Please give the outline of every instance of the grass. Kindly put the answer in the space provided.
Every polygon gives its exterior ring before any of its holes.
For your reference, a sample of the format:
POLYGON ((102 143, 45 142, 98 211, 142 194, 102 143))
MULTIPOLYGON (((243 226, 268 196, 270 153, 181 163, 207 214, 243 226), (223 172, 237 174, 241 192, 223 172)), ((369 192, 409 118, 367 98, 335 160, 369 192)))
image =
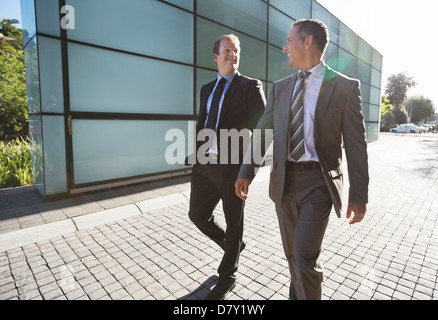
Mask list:
POLYGON ((0 188, 23 186, 32 184, 32 173, 31 158, 30 145, 29 141, 22 138, 18 138, 8 142, 0 141, 0 188))

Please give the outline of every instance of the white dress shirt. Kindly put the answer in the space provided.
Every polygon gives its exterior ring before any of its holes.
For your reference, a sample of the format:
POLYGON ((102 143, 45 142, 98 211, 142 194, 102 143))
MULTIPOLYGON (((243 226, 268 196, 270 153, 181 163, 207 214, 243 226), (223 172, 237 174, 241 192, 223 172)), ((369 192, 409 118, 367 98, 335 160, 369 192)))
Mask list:
MULTIPOLYGON (((312 73, 304 80, 304 94, 303 98, 304 104, 304 128, 305 153, 300 161, 319 161, 314 144, 314 123, 316 106, 319 94, 326 70, 326 65, 324 61, 322 61, 317 65, 308 71, 312 73)), ((288 149, 288 161, 293 161, 292 158, 288 149)), ((295 91, 298 84, 297 80, 294 90, 295 91)))

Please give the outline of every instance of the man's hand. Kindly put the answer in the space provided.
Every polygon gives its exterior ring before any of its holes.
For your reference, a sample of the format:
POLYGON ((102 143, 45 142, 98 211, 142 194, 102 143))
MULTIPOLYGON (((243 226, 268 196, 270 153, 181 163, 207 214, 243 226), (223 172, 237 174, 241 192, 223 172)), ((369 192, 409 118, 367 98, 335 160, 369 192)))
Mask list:
POLYGON ((235 183, 235 194, 240 198, 243 200, 245 200, 247 199, 248 189, 251 182, 249 179, 245 178, 238 178, 235 183))
POLYGON ((347 211, 346 218, 349 219, 349 224, 352 224, 360 222, 364 217, 366 210, 366 203, 350 202, 349 201, 347 211), (351 214, 353 211, 353 216, 350 220, 351 214))

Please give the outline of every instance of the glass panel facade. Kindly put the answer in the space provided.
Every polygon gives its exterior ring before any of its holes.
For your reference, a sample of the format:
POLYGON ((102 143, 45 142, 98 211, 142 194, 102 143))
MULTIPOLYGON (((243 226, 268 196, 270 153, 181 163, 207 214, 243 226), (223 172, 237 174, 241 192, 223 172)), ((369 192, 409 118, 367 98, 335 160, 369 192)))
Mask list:
POLYGON ((193 16, 185 11, 155 0, 132 0, 128 2, 124 0, 95 0, 91 1, 75 0, 66 0, 66 4, 74 7, 75 13, 75 29, 67 29, 68 39, 76 40, 107 47, 188 63, 193 63, 193 16))
POLYGON ((36 34, 36 24, 35 11, 34 0, 20 0, 21 9, 22 25, 23 39, 23 43, 26 45, 31 38, 36 34))
POLYGON ((42 116, 44 139, 44 174, 46 189, 46 194, 49 195, 66 192, 67 191, 66 170, 66 153, 64 133, 65 129, 64 124, 64 116, 42 116))
POLYGON ((324 22, 329 30, 329 33, 330 41, 334 43, 334 44, 338 44, 339 34, 339 20, 335 17, 328 11, 318 3, 315 1, 313 1, 312 6, 312 18, 318 19, 324 22))
POLYGON ((252 35, 265 41, 267 33, 267 4, 259 0, 241 0, 237 1, 233 0, 203 0, 197 2, 198 6, 197 9, 199 15, 209 18, 226 26, 252 35))
POLYGON ((378 138, 381 83, 383 56, 315 0, 99 0, 65 0, 65 4, 72 7, 73 28, 62 29, 60 6, 64 1, 52 0, 21 0, 27 87, 35 184, 44 196, 66 193, 91 186, 96 190, 101 185, 114 182, 128 183, 132 180, 165 173, 186 173, 186 166, 164 162, 170 141, 165 140, 166 133, 173 129, 182 134, 184 143, 189 142, 199 109, 199 98, 201 86, 217 78, 217 68, 214 62, 212 49, 215 39, 226 33, 234 33, 240 38, 242 50, 239 71, 243 74, 261 80, 268 97, 273 83, 297 71, 288 66, 287 56, 282 51, 287 35, 294 20, 311 17, 320 19, 327 24, 330 32, 330 41, 324 59, 332 68, 361 81, 363 107, 368 139, 373 140, 378 138))
MULTIPOLYGON (((178 130, 183 133, 182 137, 188 137, 188 121, 142 121, 130 120, 126 121, 120 120, 73 120, 73 149, 74 175, 75 183, 79 184, 140 175, 186 168, 183 163, 172 165, 168 163, 170 159, 166 159, 166 152, 168 148, 172 149, 172 144, 175 140, 166 142, 166 133, 170 130, 178 130)), ((187 138, 185 138, 182 142, 183 153, 187 155, 187 138)))
POLYGON ((41 97, 42 108, 43 112, 49 112, 62 113, 64 112, 63 89, 62 70, 61 49, 61 45, 60 41, 42 36, 38 36, 38 47, 40 66, 41 97))
POLYGON ((291 75, 295 71, 288 64, 287 56, 283 53, 281 49, 270 45, 268 48, 268 80, 273 82, 291 75))
POLYGON ((38 32, 52 35, 59 36, 60 34, 60 9, 58 0, 47 0, 43 1, 36 1, 36 12, 38 27, 38 32))
POLYGON ((270 8, 269 13, 269 42, 279 47, 283 47, 286 41, 288 33, 294 20, 285 14, 274 8, 270 8))
POLYGON ((111 51, 70 43, 68 47, 69 63, 70 100, 72 111, 131 113, 171 114, 193 114, 193 95, 186 94, 193 91, 193 69, 184 65, 165 62, 117 52, 111 51))
POLYGON ((186 9, 190 11, 193 11, 194 5, 193 0, 164 0, 165 2, 173 4, 182 8, 186 9))
POLYGON ((269 3, 276 8, 282 11, 288 15, 296 19, 305 18, 310 18, 311 10, 311 0, 270 0, 269 3))

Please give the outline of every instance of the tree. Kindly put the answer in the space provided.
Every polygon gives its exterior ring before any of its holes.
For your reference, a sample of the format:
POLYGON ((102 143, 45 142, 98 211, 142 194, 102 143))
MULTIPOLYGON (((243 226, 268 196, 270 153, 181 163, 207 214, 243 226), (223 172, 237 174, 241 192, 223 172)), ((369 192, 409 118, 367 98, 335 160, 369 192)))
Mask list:
POLYGON ((409 76, 404 73, 397 73, 399 74, 392 75, 388 77, 387 82, 385 93, 392 104, 397 108, 401 108, 404 101, 407 97, 407 92, 410 87, 415 87, 417 83, 412 79, 414 78, 409 76))
POLYGON ((388 112, 393 109, 393 105, 391 104, 389 100, 386 96, 382 96, 381 99, 381 117, 382 117, 388 112))
POLYGON ((410 114, 411 122, 414 123, 426 122, 435 112, 433 104, 431 100, 422 96, 419 96, 408 99, 406 103, 407 108, 410 114))
POLYGON ((1 41, 0 44, 0 140, 9 140, 14 139, 18 136, 25 137, 28 135, 28 124, 27 95, 24 62, 24 56, 22 48, 22 34, 21 30, 12 26, 11 21, 6 19, 0 20, 0 33, 7 37, 15 39, 11 41, 1 41))

